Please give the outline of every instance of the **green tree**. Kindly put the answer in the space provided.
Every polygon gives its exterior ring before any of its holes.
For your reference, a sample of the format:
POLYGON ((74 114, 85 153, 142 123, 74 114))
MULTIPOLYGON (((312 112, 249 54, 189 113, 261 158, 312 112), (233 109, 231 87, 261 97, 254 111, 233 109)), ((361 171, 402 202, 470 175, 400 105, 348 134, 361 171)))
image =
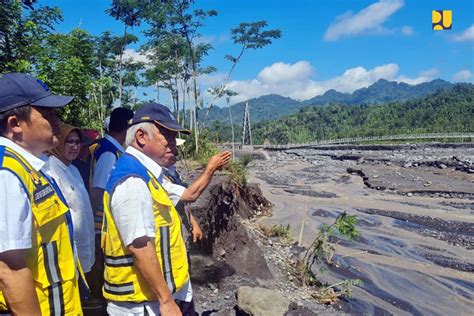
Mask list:
POLYGON ((175 106, 175 111, 178 117, 180 113, 179 98, 179 91, 182 90, 183 112, 185 114, 184 102, 189 92, 188 80, 192 82, 192 105, 190 109, 189 121, 194 130, 195 148, 199 151, 199 130, 197 116, 197 110, 202 101, 196 78, 202 73, 212 71, 214 68, 201 68, 200 63, 211 47, 207 44, 196 44, 196 40, 200 35, 199 31, 204 24, 205 19, 217 15, 215 10, 204 11, 200 9, 191 10, 195 0, 167 0, 169 1, 154 2, 154 5, 148 6, 145 19, 151 27, 146 33, 149 38, 148 49, 152 49, 154 53, 160 54, 169 49, 168 58, 158 62, 155 58, 154 69, 148 73, 148 79, 156 83, 164 81, 164 87, 171 91, 175 106), (170 68, 163 65, 165 62, 173 71, 169 72, 170 68))
POLYGON ((38 59, 36 66, 36 74, 40 78, 49 86, 54 93, 74 96, 74 102, 69 106, 61 109, 61 116, 63 120, 78 126, 97 126, 97 111, 96 104, 90 99, 91 95, 92 85, 98 74, 96 60, 94 57, 95 51, 95 39, 86 31, 80 29, 76 29, 67 34, 52 34, 48 36, 44 44, 44 49, 38 59))
POLYGON ((214 89, 215 98, 211 103, 207 112, 206 117, 217 99, 225 96, 226 86, 230 80, 233 72, 235 68, 240 61, 245 51, 260 49, 272 43, 272 40, 277 39, 281 37, 281 30, 277 29, 265 30, 268 24, 266 21, 256 21, 258 22, 240 23, 238 27, 231 29, 231 37, 234 43, 235 44, 240 46, 239 52, 237 56, 225 55, 225 59, 231 62, 231 66, 228 72, 225 80, 221 85, 214 89))
POLYGON ((240 61, 245 51, 260 49, 272 43, 272 40, 277 39, 281 37, 281 31, 277 29, 269 30, 264 29, 268 26, 267 21, 256 21, 258 22, 244 23, 240 23, 238 27, 231 29, 231 36, 234 43, 240 46, 240 50, 237 56, 227 55, 224 57, 232 63, 224 82, 220 86, 209 89, 212 95, 213 93, 214 97, 206 113, 205 121, 207 116, 217 100, 223 97, 227 97, 227 105, 229 109, 229 117, 232 129, 232 143, 234 147, 235 137, 232 115, 229 103, 230 97, 237 94, 234 92, 230 93, 226 86, 230 80, 233 72, 235 68, 240 61))
POLYGON ((119 106, 122 106, 123 84, 123 58, 126 46, 132 42, 136 42, 137 38, 129 33, 135 27, 140 26, 144 15, 148 8, 150 1, 140 0, 112 0, 112 5, 106 12, 117 20, 121 21, 124 25, 124 34, 121 38, 121 42, 119 47, 118 62, 118 100, 119 106))
POLYGON ((51 33, 54 29, 55 24, 63 20, 59 8, 45 7, 41 6, 33 10, 36 5, 36 1, 2 0, 0 7, 0 73, 13 72, 29 72, 33 71, 39 54, 44 50, 43 44, 45 40, 51 33))

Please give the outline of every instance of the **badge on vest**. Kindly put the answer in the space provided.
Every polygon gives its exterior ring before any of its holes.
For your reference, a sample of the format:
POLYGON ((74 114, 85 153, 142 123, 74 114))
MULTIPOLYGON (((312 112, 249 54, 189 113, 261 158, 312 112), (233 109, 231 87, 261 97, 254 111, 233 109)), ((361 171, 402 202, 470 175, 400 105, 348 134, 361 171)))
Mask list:
POLYGON ((41 186, 41 181, 39 176, 35 171, 31 170, 29 173, 32 180, 35 186, 38 187, 40 184, 41 186))
POLYGON ((54 190, 52 186, 48 183, 48 184, 43 185, 36 189, 33 193, 34 200, 35 204, 37 204, 45 200, 49 197, 53 195, 55 191, 54 190))

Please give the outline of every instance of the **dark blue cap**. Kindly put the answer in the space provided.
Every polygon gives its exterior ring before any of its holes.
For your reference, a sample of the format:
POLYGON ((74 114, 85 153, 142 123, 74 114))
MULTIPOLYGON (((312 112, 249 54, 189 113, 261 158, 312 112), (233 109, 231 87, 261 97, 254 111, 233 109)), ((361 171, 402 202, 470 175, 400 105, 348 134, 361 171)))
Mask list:
POLYGON ((121 132, 127 130, 127 129, 129 125, 129 121, 133 118, 134 114, 132 110, 125 108, 118 107, 120 108, 116 108, 111 112, 110 119, 108 129, 108 131, 112 131, 121 132))
POLYGON ((45 83, 38 79, 23 73, 9 73, 0 77, 0 113, 22 106, 27 105, 42 107, 61 107, 67 105, 73 100, 73 96, 65 96, 53 95, 45 83))
POLYGON ((140 108, 136 111, 132 119, 131 125, 137 124, 143 122, 153 122, 167 129, 172 131, 181 132, 186 134, 190 134, 190 131, 182 127, 177 121, 169 109, 165 106, 158 103, 153 102, 149 103, 146 103, 140 108))

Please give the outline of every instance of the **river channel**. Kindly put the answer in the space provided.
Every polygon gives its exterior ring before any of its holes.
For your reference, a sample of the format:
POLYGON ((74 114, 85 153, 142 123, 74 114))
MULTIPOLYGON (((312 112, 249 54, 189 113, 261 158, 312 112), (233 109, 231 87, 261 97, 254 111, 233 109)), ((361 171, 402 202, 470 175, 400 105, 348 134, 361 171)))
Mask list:
POLYGON ((359 219, 358 227, 362 237, 351 242, 335 237, 336 253, 334 264, 329 267, 329 272, 318 275, 321 280, 332 284, 342 279, 357 278, 363 281, 364 285, 353 290, 352 298, 341 301, 341 306, 350 314, 403 315, 473 315, 474 305, 474 146, 407 145, 403 146, 349 146, 291 150, 270 152, 270 160, 251 162, 251 181, 259 184, 265 196, 274 204, 273 215, 259 220, 263 224, 269 225, 278 224, 289 225, 293 236, 299 236, 303 224, 303 244, 309 245, 322 223, 330 224, 342 212, 357 215, 359 219))

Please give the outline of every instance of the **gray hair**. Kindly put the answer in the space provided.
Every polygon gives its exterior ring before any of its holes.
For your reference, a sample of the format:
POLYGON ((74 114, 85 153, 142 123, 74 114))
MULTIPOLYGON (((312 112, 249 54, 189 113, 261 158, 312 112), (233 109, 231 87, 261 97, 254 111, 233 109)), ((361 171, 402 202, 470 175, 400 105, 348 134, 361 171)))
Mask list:
POLYGON ((126 134, 125 147, 129 146, 134 142, 135 138, 136 132, 140 129, 146 133, 149 136, 150 140, 153 136, 154 123, 148 122, 143 122, 130 126, 132 127, 129 127, 126 134))

